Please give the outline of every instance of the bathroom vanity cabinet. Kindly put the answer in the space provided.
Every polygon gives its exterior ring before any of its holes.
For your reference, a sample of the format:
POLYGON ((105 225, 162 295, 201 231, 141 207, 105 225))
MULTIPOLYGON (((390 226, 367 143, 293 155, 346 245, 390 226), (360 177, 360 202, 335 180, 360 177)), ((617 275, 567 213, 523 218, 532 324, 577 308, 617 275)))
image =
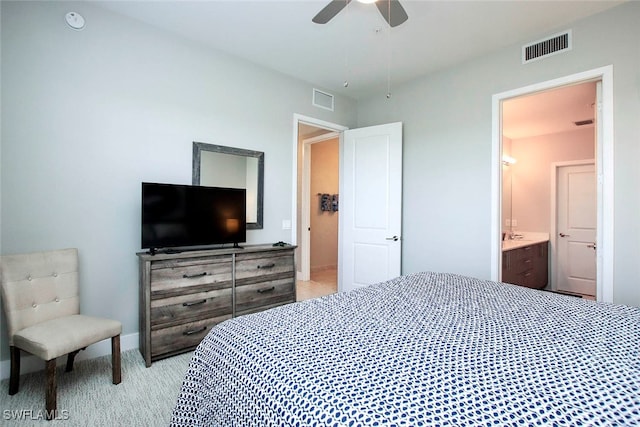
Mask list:
POLYGON ((504 282, 537 289, 542 289, 546 287, 548 282, 548 241, 545 241, 502 251, 502 282, 504 282))

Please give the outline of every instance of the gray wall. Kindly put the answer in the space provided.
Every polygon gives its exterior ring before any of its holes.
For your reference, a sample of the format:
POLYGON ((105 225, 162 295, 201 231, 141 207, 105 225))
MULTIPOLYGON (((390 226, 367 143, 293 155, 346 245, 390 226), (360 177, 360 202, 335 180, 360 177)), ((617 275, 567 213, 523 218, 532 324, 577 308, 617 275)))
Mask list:
POLYGON ((398 121, 404 121, 403 214, 403 273, 430 270, 455 272, 485 278, 490 278, 491 218, 491 193, 492 95, 611 64, 614 68, 614 153, 615 159, 614 302, 640 306, 639 276, 640 228, 637 224, 640 217, 640 143, 640 24, 640 2, 631 2, 569 26, 573 29, 573 49, 569 52, 525 65, 521 65, 521 45, 531 40, 514 41, 513 47, 393 88, 392 100, 386 100, 382 93, 358 104, 359 126, 398 121))
MULTIPOLYGON (((614 63, 615 117, 615 301, 640 306, 638 287, 640 243, 640 229, 635 225, 640 215, 640 143, 640 27, 640 4, 635 1, 573 25, 574 46, 573 51, 524 66, 520 64, 520 46, 526 39, 492 55, 394 87, 392 100, 385 99, 386 89, 359 104, 338 96, 335 113, 310 106, 312 85, 268 71, 103 10, 87 2, 2 2, 1 57, 2 76, 0 253, 10 253, 78 246, 81 256, 82 308, 85 313, 116 318, 123 322, 125 335, 137 332, 137 261, 135 254, 140 245, 140 181, 152 181, 190 184, 192 140, 265 151, 265 229, 248 232, 250 242, 289 241, 291 231, 281 229, 282 219, 291 219, 293 185, 292 121, 294 112, 347 126, 360 126, 404 121, 403 273, 425 270, 449 271, 486 278, 490 277, 491 185, 491 98, 493 94, 614 63), (67 28, 62 17, 72 9, 87 18, 87 28, 80 33, 67 28)), ((6 331, 3 325, 1 357, 7 360, 6 331)))
MULTIPOLYGON (((353 127, 356 120, 356 102, 337 96, 335 113, 311 106, 312 84, 308 84, 207 49, 141 23, 103 10, 88 2, 2 2, 1 235, 1 253, 6 254, 70 247, 79 247, 81 275, 81 308, 85 313, 119 319, 124 325, 123 335, 138 332, 138 280, 136 252, 140 250, 140 186, 142 181, 191 184, 192 140, 265 152, 264 230, 249 230, 248 242, 291 241, 291 230, 282 230, 282 219, 291 219, 293 187, 293 114, 297 113, 353 127), (84 31, 73 31, 65 25, 64 14, 72 10, 83 14, 87 23, 84 31)), ((7 360, 6 331, 3 320, 1 358, 7 360)))

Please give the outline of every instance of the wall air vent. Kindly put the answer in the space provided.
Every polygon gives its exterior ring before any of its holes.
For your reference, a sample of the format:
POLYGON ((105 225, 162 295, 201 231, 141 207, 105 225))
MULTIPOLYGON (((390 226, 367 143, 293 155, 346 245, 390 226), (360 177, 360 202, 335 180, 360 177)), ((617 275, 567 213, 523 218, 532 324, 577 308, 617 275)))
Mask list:
POLYGON ((592 119, 585 119, 587 120, 583 120, 574 122, 575 126, 582 126, 589 125, 594 123, 594 120, 592 119))
POLYGON ((312 103, 314 106, 332 111, 334 111, 334 95, 319 90, 314 88, 313 90, 312 103))
POLYGON ((570 29, 561 33, 556 34, 545 39, 531 43, 522 47, 522 60, 523 64, 527 63, 570 50, 572 49, 572 34, 570 29))

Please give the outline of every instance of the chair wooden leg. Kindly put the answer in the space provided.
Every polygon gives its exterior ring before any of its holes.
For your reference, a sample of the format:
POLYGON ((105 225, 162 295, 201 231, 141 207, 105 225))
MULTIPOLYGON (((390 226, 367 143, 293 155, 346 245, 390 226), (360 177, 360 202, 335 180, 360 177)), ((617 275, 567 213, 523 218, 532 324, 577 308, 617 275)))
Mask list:
POLYGON ((9 395, 15 395, 19 390, 20 361, 20 349, 14 346, 10 346, 10 374, 9 391, 9 395))
POLYGON ((65 372, 70 372, 73 370, 73 366, 74 360, 76 356, 81 350, 79 349, 68 354, 67 357, 65 372))
POLYGON ((111 338, 112 356, 112 370, 113 384, 121 384, 121 363, 120 340, 120 334, 111 338))
POLYGON ((57 403, 57 396, 56 373, 56 358, 46 361, 46 365, 45 369, 46 373, 46 411, 45 416, 47 420, 51 420, 51 419, 56 417, 57 403))

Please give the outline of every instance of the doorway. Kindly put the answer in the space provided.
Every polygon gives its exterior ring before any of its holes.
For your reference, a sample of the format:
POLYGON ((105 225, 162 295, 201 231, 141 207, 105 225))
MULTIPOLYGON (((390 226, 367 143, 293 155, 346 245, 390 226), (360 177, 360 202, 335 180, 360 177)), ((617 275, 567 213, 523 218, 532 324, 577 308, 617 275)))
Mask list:
POLYGON ((346 129, 342 126, 321 121, 308 117, 296 116, 294 120, 296 140, 297 165, 295 181, 296 185, 296 210, 293 216, 295 220, 295 235, 293 242, 298 245, 297 252, 297 300, 303 300, 322 296, 337 292, 337 277, 339 202, 338 192, 339 176, 340 132, 346 129))
POLYGON ((300 289, 302 299, 313 298, 337 292, 338 260, 339 191, 339 134, 304 124, 299 127, 302 149, 302 199, 303 205, 301 221, 302 235, 308 236, 308 243, 304 248, 309 254, 304 258, 309 261, 301 265, 301 275, 305 280, 300 289), (319 134, 309 137, 304 135, 319 134))
POLYGON ((294 174, 298 191, 294 191, 293 216, 295 224, 292 240, 296 245, 299 240, 300 279, 306 279, 305 266, 310 264, 310 223, 306 222, 311 205, 310 199, 319 195, 311 194, 310 187, 304 180, 305 174, 301 171, 308 170, 301 159, 303 153, 299 129, 309 126, 339 133, 339 158, 340 216, 338 240, 337 290, 344 291, 397 277, 401 272, 402 123, 398 122, 353 129, 349 129, 294 114, 294 174))
MULTIPOLYGON (((596 101, 593 106, 594 110, 594 132, 596 139, 594 154, 596 166, 596 240, 597 244, 596 267, 596 300, 608 302, 613 302, 613 112, 613 75, 611 66, 597 69, 525 87, 493 96, 493 123, 492 142, 493 152, 492 175, 492 280, 500 280, 502 269, 502 232, 508 218, 515 227, 522 225, 519 218, 503 217, 503 180, 504 176, 502 156, 504 147, 508 147, 508 142, 503 141, 503 108, 505 102, 519 97, 530 96, 586 83, 596 84, 596 101)), ((549 213, 549 237, 551 242, 558 231, 551 224, 555 225, 556 220, 549 213)))
MULTIPOLYGON (((584 298, 595 299, 596 291, 595 280, 596 262, 593 249, 587 250, 587 245, 594 246, 596 227, 596 188, 595 179, 579 180, 584 174, 573 173, 557 181, 555 173, 559 163, 567 164, 578 161, 593 163, 596 142, 595 125, 596 81, 591 81, 531 94, 527 94, 503 101, 502 109, 503 151, 503 174, 503 202, 502 206, 503 232, 506 237, 503 247, 506 252, 517 243, 508 241, 515 239, 534 242, 547 241, 548 256, 539 261, 547 264, 539 271, 545 275, 536 280, 536 287, 559 292, 578 294, 584 298), (556 192, 556 182, 565 184, 560 192, 556 192), (584 284, 580 287, 567 286, 567 282, 584 284), (578 182, 585 183, 578 188, 578 182)), ((591 179, 596 175, 593 169, 591 179)))

